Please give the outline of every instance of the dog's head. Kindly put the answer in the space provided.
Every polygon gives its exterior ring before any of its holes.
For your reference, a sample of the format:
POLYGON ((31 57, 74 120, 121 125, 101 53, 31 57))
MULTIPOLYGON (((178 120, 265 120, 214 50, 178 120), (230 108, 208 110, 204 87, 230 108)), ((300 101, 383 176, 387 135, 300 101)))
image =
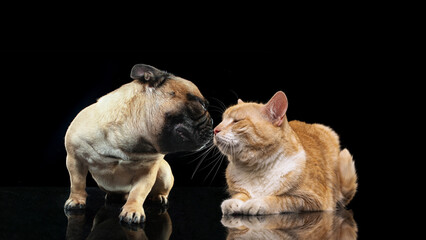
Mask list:
POLYGON ((212 120, 207 110, 208 102, 202 95, 199 90, 192 82, 176 76, 148 65, 138 64, 131 69, 131 77, 145 85, 146 93, 146 100, 151 106, 148 120, 152 126, 152 131, 154 134, 154 140, 160 152, 165 153, 184 151, 191 151, 200 149, 207 145, 212 140, 213 134, 212 126, 213 126, 212 120))

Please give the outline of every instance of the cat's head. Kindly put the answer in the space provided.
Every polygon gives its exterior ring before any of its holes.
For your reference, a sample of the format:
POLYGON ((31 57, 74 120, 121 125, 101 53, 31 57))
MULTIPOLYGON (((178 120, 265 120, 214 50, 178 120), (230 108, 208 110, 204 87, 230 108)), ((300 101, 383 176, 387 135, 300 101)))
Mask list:
POLYGON ((265 104, 254 103, 250 102, 246 103, 238 99, 238 104, 230 107, 225 111, 222 117, 222 121, 214 130, 214 142, 221 152, 228 156, 228 160, 237 159, 244 162, 256 158, 265 153, 266 149, 273 147, 280 136, 281 128, 286 121, 285 115, 288 105, 287 98, 283 91, 279 91, 265 104))

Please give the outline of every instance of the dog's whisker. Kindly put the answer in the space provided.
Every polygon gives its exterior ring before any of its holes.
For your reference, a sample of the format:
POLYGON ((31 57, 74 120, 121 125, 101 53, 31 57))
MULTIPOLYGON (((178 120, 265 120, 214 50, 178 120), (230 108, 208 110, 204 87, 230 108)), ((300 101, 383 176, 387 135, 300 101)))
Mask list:
POLYGON ((220 109, 212 109, 208 111, 211 112, 216 112, 220 114, 223 114, 224 111, 220 109))
POLYGON ((220 109, 224 111, 223 112, 225 111, 227 107, 226 106, 220 99, 213 97, 210 98, 214 100, 220 105, 220 109))
POLYGON ((221 107, 212 105, 210 106, 209 107, 209 111, 211 111, 211 109, 218 110, 220 110, 222 112, 225 110, 221 107))

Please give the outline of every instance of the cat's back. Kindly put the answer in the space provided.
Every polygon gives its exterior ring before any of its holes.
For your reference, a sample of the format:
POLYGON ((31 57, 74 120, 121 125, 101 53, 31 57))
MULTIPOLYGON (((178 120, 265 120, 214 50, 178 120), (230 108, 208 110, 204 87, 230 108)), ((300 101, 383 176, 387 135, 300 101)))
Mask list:
POLYGON ((316 124, 310 124, 300 121, 295 120, 288 123, 292 129, 298 137, 305 151, 309 155, 318 159, 318 157, 325 158, 337 158, 340 151, 340 147, 339 138, 337 134, 330 128, 324 125, 315 123, 316 124))
POLYGON ((336 204, 337 190, 336 186, 338 185, 336 171, 338 164, 338 159, 340 151, 340 147, 338 135, 330 128, 321 124, 310 124, 299 121, 291 121, 289 123, 292 129, 298 137, 305 151, 306 159, 305 176, 300 188, 303 192, 312 194, 317 197, 320 204, 319 209, 328 210, 334 209, 336 204))

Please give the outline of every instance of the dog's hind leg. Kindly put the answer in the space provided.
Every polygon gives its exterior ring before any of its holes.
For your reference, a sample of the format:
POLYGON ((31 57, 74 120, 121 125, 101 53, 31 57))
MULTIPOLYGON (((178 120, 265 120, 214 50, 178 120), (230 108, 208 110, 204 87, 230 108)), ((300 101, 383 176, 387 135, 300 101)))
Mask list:
POLYGON ((88 167, 76 158, 68 154, 66 160, 66 165, 69 172, 70 177, 71 187, 70 195, 68 199, 65 203, 64 208, 68 210, 71 209, 81 209, 85 208, 86 203, 87 193, 85 189, 86 187, 86 178, 88 171, 88 167))

